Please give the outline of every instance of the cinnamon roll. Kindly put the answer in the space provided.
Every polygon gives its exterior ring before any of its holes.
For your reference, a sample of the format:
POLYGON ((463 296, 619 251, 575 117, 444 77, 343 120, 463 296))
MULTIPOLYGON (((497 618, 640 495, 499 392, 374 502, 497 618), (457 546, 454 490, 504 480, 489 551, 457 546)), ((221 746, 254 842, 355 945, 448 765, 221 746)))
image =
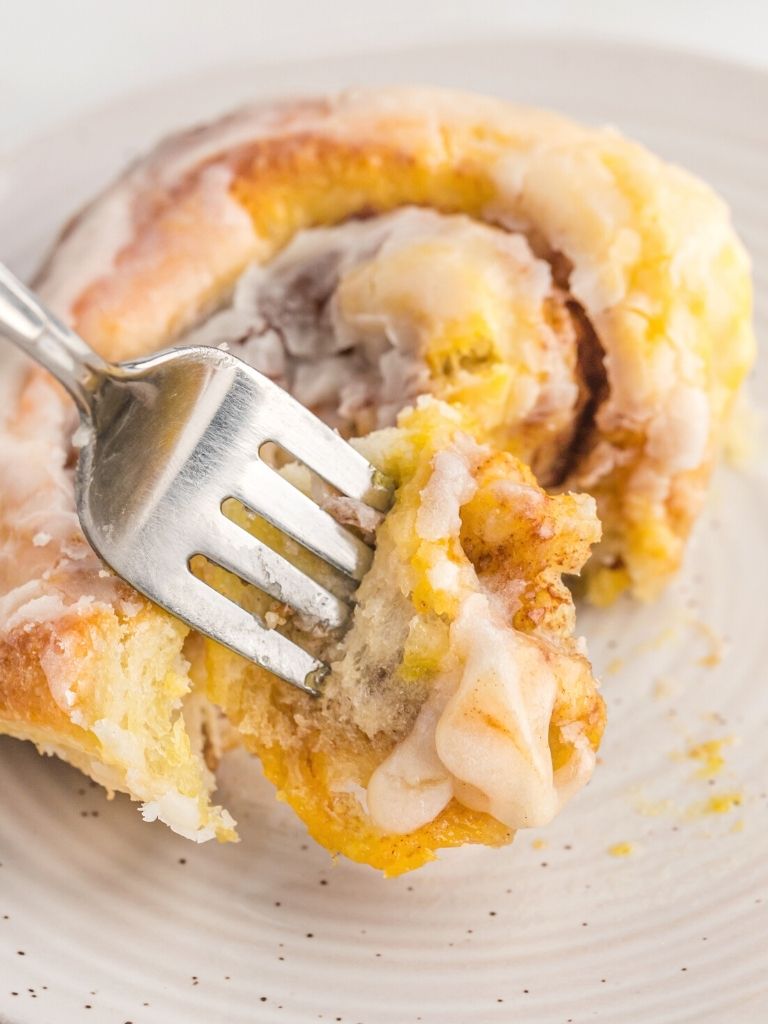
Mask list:
MULTIPOLYGON (((397 483, 395 502, 384 518, 336 496, 277 451, 275 468, 376 545, 373 565, 358 589, 352 625, 345 634, 327 633, 210 564, 197 567, 219 589, 326 660, 333 669, 315 700, 174 621, 110 574, 87 546, 75 517, 72 485, 74 410, 41 370, 21 372, 4 414, 0 509, 0 729, 69 760, 103 785, 140 800, 144 814, 195 840, 236 838, 232 816, 212 801, 216 760, 234 742, 257 754, 277 790, 326 848, 395 875, 427 862, 439 848, 467 843, 503 844, 520 828, 545 824, 590 777, 605 718, 583 639, 575 635, 572 592, 562 579, 582 572, 586 598, 603 605, 625 591, 643 600, 653 598, 675 572, 703 499, 731 405, 753 357, 750 270, 723 203, 702 183, 612 131, 583 128, 555 115, 458 93, 394 88, 252 108, 166 141, 104 193, 64 231, 36 283, 50 305, 107 358, 129 359, 172 343, 224 346, 282 385, 348 438, 397 483)), ((227 513, 313 574, 328 571, 242 506, 227 513)))

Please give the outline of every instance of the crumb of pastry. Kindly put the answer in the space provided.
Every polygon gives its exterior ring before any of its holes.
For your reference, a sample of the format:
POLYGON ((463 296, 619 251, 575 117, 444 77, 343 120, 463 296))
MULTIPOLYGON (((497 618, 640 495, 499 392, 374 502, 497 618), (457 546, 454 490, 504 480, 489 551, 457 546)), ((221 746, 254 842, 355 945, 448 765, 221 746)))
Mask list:
POLYGON ((733 743, 733 739, 729 736, 717 739, 707 740, 690 746, 686 752, 686 757, 700 763, 695 777, 705 779, 713 777, 721 772, 725 765, 724 748, 733 743))
POLYGON ((627 841, 623 841, 614 844, 609 847, 607 852, 612 856, 618 858, 625 858, 631 856, 636 850, 635 844, 627 841))

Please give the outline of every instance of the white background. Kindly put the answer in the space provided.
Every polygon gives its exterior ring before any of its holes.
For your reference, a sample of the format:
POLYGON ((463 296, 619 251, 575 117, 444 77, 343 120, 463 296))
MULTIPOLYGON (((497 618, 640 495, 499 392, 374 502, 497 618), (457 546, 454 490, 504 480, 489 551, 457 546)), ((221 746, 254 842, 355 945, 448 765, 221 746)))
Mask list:
POLYGON ((768 67, 768 0, 534 0, 377 0, 141 0, 0 0, 0 152, 7 151, 72 116, 139 87, 234 60, 272 61, 287 57, 318 56, 364 49, 388 49, 432 41, 495 38, 503 33, 550 32, 641 40, 714 54, 768 67))

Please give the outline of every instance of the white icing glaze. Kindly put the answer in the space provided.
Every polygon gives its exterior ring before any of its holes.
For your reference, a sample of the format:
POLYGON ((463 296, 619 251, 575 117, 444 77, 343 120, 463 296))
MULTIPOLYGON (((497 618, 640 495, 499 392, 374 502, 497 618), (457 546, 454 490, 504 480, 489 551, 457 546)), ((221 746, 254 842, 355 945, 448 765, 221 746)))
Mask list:
POLYGON ((367 787, 367 808, 372 821, 378 827, 389 833, 401 834, 411 832, 433 820, 454 796, 453 779, 438 755, 435 743, 435 730, 445 703, 444 689, 437 685, 421 709, 409 734, 374 772, 367 787))
POLYGON ((455 449, 440 450, 435 456, 431 476, 421 494, 421 503, 417 514, 416 527, 419 536, 430 541, 437 541, 457 535, 461 527, 460 508, 472 498, 477 488, 468 459, 455 449))
POLYGON ((78 616, 92 608, 95 603, 95 597, 85 594, 72 603, 67 603, 59 592, 41 593, 37 581, 33 581, 22 588, 18 588, 0 602, 0 620, 2 624, 0 634, 8 634, 20 627, 30 628, 41 623, 52 623, 68 615, 78 616), (35 595, 19 604, 11 611, 7 610, 13 606, 9 598, 19 601, 21 592, 28 587, 35 595))
POLYGON ((19 408, 17 394, 4 427, 0 429, 0 477, 3 481, 3 504, 13 517, 14 529, 12 540, 0 547, 0 634, 7 635, 16 629, 29 629, 39 623, 56 621, 67 615, 79 616, 93 609, 95 603, 111 604, 118 597, 118 582, 114 576, 100 577, 101 562, 85 542, 76 516, 72 472, 67 466, 67 440, 76 419, 74 408, 51 381, 41 373, 31 376, 23 391, 23 409, 19 408))
POLYGON ((65 320, 71 321, 71 305, 86 286, 109 272, 120 249, 131 241, 135 229, 133 211, 134 182, 127 178, 121 185, 113 187, 80 215, 73 230, 61 238, 40 282, 38 289, 43 300, 65 320))
POLYGON ((446 668, 417 717, 412 730, 373 773, 367 791, 369 813, 374 824, 388 832, 404 834, 430 822, 453 797, 472 809, 488 813, 512 829, 544 825, 551 820, 564 803, 587 782, 593 771, 595 756, 579 722, 563 738, 574 745, 572 756, 563 768, 554 773, 547 734, 558 684, 554 663, 535 640, 512 629, 495 615, 487 594, 475 593, 466 598, 451 629, 446 668))
POLYGON ((219 157, 224 161, 231 152, 264 138, 289 131, 300 132, 309 124, 311 118, 314 124, 326 105, 325 100, 298 100, 249 104, 213 122, 189 129, 168 137, 149 154, 127 177, 135 179, 140 173, 158 183, 171 188, 182 178, 200 165, 219 157))
MULTIPOLYGON (((485 593, 475 571, 442 557, 429 570, 432 584, 460 598, 459 612, 452 623, 442 669, 408 734, 373 772, 367 790, 369 812, 373 823, 386 832, 405 834, 428 823, 454 798, 470 808, 488 813, 512 829, 542 825, 549 821, 569 797, 586 783, 594 767, 594 752, 579 725, 565 740, 573 745, 573 754, 557 774, 553 770, 548 734, 554 701, 561 683, 557 673, 570 671, 569 660, 509 625, 525 581, 509 580, 504 593, 485 593)), ((426 540, 439 543, 458 536, 461 526, 460 509, 477 492, 472 470, 481 462, 486 450, 459 435, 453 446, 437 451, 431 475, 421 492, 415 530, 426 540)), ((523 509, 527 502, 538 506, 545 498, 533 487, 505 480, 495 483, 523 509)), ((594 515, 594 500, 587 497, 588 511, 594 515)))
POLYGON ((459 800, 474 809, 487 812, 512 829, 546 824, 559 809, 559 799, 553 776, 548 730, 557 686, 556 678, 539 645, 495 618, 486 595, 474 594, 468 598, 451 630, 451 648, 462 665, 458 686, 437 723, 435 742, 437 754, 454 779, 459 800))
MULTIPOLYGON (((246 213, 227 193, 232 172, 226 163, 229 151, 290 126, 298 130, 302 124, 301 106, 294 103, 251 105, 213 123, 170 136, 143 159, 130 167, 122 177, 84 209, 57 243, 37 282, 38 291, 50 307, 65 320, 71 320, 71 305, 87 287, 109 272, 121 250, 136 238, 136 201, 146 193, 171 188, 206 161, 221 155, 221 162, 210 164, 203 176, 203 188, 208 190, 221 223, 253 231, 246 213)), ((317 109, 317 103, 307 109, 317 109)))
POLYGON ((708 398, 703 390, 680 384, 672 392, 664 408, 651 419, 647 433, 646 454, 663 466, 666 473, 671 474, 693 469, 703 462, 708 450, 710 434, 710 411, 708 398))

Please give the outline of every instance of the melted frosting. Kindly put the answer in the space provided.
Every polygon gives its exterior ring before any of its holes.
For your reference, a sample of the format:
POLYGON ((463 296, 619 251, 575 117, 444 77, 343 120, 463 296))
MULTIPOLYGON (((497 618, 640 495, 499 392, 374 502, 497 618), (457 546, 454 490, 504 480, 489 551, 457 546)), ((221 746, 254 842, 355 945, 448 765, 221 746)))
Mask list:
POLYGON ((74 408, 45 374, 34 373, 8 411, 9 415, 0 435, 0 475, 3 480, 3 504, 14 511, 14 535, 0 549, 0 632, 7 634, 19 628, 29 629, 38 623, 55 621, 68 614, 79 615, 95 603, 110 604, 120 602, 120 583, 104 567, 83 537, 75 509, 73 473, 69 465, 68 437, 73 433, 77 420, 74 408))
MULTIPOLYGON (((448 646, 440 672, 410 731, 373 773, 367 789, 367 808, 373 822, 385 832, 407 833, 430 822, 454 798, 474 810, 486 812, 513 829, 543 825, 553 818, 564 802, 590 778, 596 758, 579 722, 573 726, 566 739, 574 750, 563 770, 554 772, 549 743, 549 728, 555 696, 571 667, 570 658, 512 627, 510 594, 486 591, 474 571, 443 558, 434 568, 435 582, 445 591, 460 596, 459 609, 451 625, 448 646)), ((461 527, 460 510, 476 493, 473 473, 487 452, 460 435, 453 447, 439 451, 433 461, 433 472, 422 490, 416 526, 418 535, 431 542, 457 541, 461 527)), ((505 480, 500 483, 515 489, 515 500, 522 504, 544 500, 536 489, 505 480)), ((591 501, 586 514, 594 514, 591 501)), ((514 592, 514 580, 506 584, 514 592)))

